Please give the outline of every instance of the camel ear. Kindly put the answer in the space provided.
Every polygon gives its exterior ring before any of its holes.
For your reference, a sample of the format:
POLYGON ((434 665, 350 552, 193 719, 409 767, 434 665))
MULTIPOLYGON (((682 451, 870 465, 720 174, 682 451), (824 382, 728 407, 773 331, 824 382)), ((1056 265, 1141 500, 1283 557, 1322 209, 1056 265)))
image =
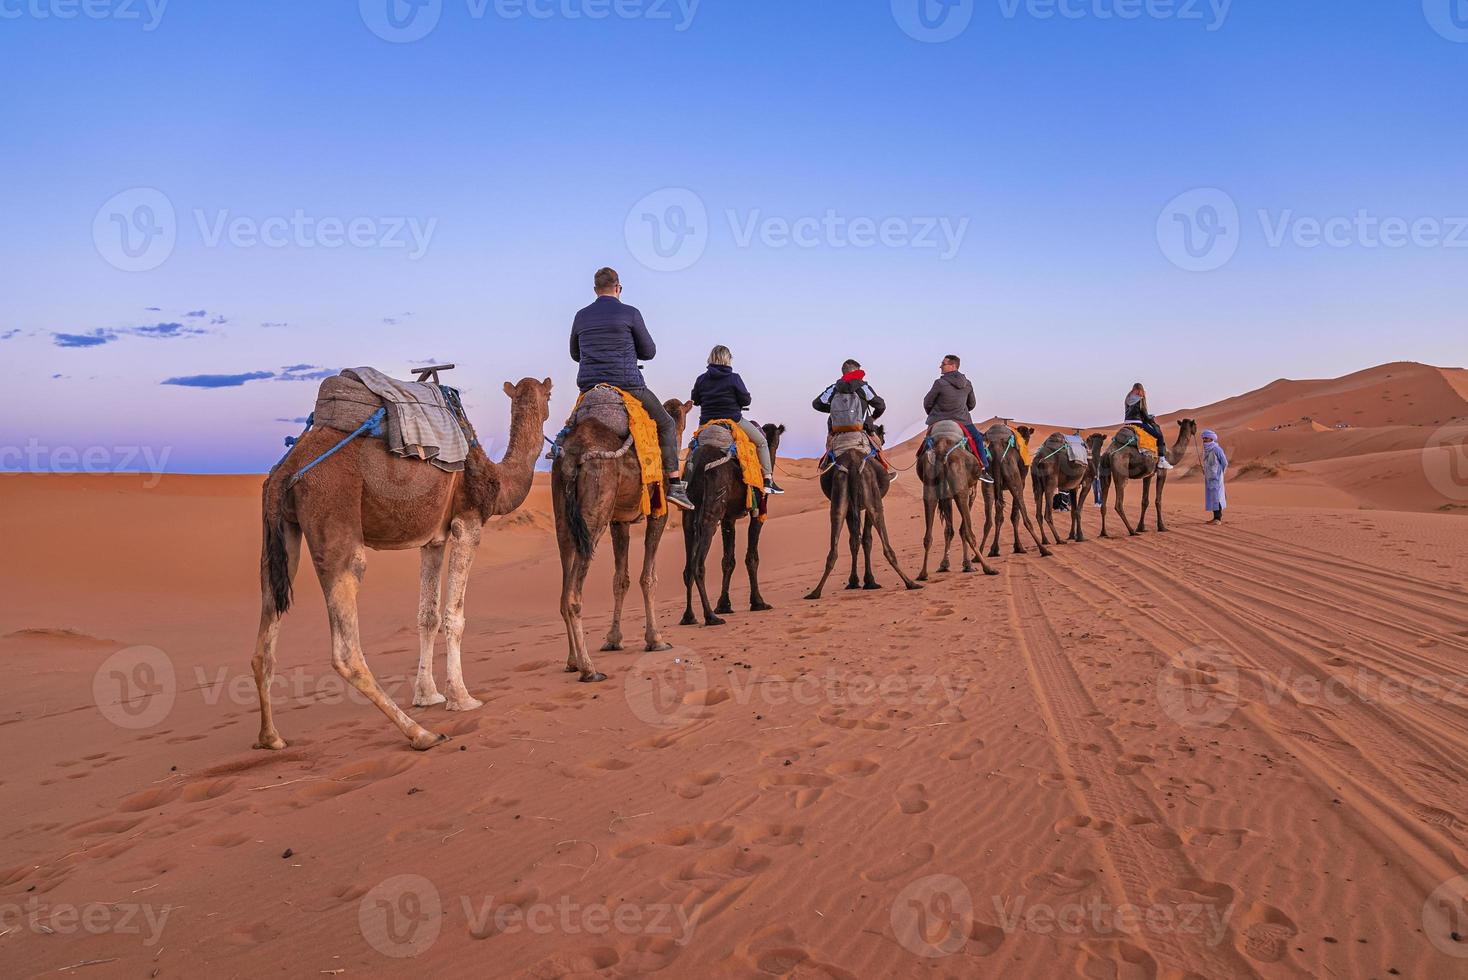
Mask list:
POLYGON ((781 424, 777 426, 777 433, 783 434, 786 430, 786 425, 781 424))
POLYGON ((509 397, 513 398, 515 394, 515 387, 510 382, 506 381, 503 385, 504 393, 509 397))
POLYGON ((691 414, 695 404, 690 400, 682 402, 684 414, 691 414))
POLYGON ((553 382, 551 378, 546 378, 541 382, 547 393, 548 393, 552 390, 553 386, 553 382))

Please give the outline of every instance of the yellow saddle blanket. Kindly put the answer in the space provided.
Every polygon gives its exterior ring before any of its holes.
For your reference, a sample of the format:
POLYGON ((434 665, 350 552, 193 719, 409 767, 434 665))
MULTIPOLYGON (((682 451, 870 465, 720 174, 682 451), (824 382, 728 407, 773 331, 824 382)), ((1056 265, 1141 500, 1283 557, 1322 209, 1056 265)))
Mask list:
POLYGON ((1032 463, 1032 454, 1024 435, 1016 429, 1012 432, 1016 448, 1024 465, 1028 468, 1032 463))
POLYGON ((698 428, 694 434, 695 439, 708 428, 712 426, 726 427, 733 435, 737 459, 740 465, 745 486, 763 489, 763 472, 759 459, 758 451, 753 441, 739 424, 727 419, 721 419, 712 421, 698 428))
POLYGON ((1158 455, 1158 443, 1156 438, 1147 432, 1140 425, 1130 425, 1126 427, 1131 429, 1135 436, 1138 447, 1144 452, 1154 455, 1158 455))
POLYGON ((602 388, 616 392, 621 398, 627 412, 632 447, 640 466, 642 483, 641 494, 641 513, 646 516, 661 516, 666 513, 667 505, 662 488, 662 457, 656 425, 639 400, 624 390, 610 385, 600 385, 579 396, 569 418, 575 419, 583 399, 592 391, 602 388))

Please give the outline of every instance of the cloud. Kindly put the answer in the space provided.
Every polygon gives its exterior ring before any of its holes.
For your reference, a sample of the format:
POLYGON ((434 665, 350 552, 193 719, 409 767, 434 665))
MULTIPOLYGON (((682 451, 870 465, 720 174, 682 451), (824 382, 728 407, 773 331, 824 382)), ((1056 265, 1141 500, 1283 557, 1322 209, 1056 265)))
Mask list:
POLYGON ((445 363, 441 360, 436 358, 427 358, 429 359, 417 360, 410 360, 409 364, 421 366, 434 365, 445 363))
POLYGON ((284 328, 291 325, 287 322, 263 322, 259 325, 263 328, 271 329, 272 328, 284 328))
POLYGON ((117 332, 109 330, 98 329, 87 333, 77 334, 56 332, 52 334, 54 344, 59 347, 68 348, 86 348, 100 346, 117 340, 117 332))
POLYGON ((275 422, 283 423, 305 425, 309 421, 308 417, 297 417, 295 418, 277 418, 275 422))
POLYGON ((207 316, 207 311, 202 309, 187 312, 185 315, 188 318, 202 318, 207 316))
POLYGON ((229 322, 227 317, 221 315, 217 315, 210 320, 211 325, 223 325, 229 322))
POLYGON ((176 322, 161 322, 153 325, 137 327, 128 332, 141 336, 156 339, 168 339, 192 336, 206 335, 208 331, 200 328, 186 327, 176 322))
POLYGON ((153 306, 145 308, 145 312, 160 312, 161 308, 153 306))
POLYGON ((268 379, 274 377, 273 372, 257 371, 233 375, 210 374, 175 377, 164 380, 160 384, 167 385, 210 389, 241 386, 252 381, 268 379))
POLYGON ((320 380, 334 376, 339 372, 334 369, 324 368, 314 365, 302 364, 283 367, 280 373, 275 376, 278 381, 305 381, 320 380))
POLYGON ((62 379, 69 379, 69 376, 64 375, 60 373, 55 373, 51 375, 51 380, 62 379))
POLYGON ((18 329, 10 329, 0 333, 0 341, 8 340, 18 335, 21 331, 18 329))

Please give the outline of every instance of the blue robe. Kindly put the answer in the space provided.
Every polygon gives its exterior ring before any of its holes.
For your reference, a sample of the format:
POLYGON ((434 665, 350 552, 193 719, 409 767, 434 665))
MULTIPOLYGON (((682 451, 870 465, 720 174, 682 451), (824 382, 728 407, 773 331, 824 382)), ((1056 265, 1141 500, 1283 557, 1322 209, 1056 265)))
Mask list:
POLYGON ((1225 478, 1228 465, 1227 456, 1219 445, 1215 443, 1204 443, 1203 456, 1203 466, 1205 485, 1205 509, 1210 512, 1226 508, 1225 478))

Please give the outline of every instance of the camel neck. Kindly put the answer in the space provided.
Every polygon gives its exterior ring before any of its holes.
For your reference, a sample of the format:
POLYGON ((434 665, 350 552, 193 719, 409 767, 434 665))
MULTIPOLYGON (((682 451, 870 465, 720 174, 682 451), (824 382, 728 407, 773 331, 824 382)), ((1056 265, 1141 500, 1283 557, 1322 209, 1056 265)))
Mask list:
POLYGON ((513 404, 508 444, 499 464, 500 487, 495 512, 506 515, 521 506, 528 495, 533 482, 535 465, 543 440, 541 428, 536 425, 535 414, 527 399, 516 399, 513 404))

